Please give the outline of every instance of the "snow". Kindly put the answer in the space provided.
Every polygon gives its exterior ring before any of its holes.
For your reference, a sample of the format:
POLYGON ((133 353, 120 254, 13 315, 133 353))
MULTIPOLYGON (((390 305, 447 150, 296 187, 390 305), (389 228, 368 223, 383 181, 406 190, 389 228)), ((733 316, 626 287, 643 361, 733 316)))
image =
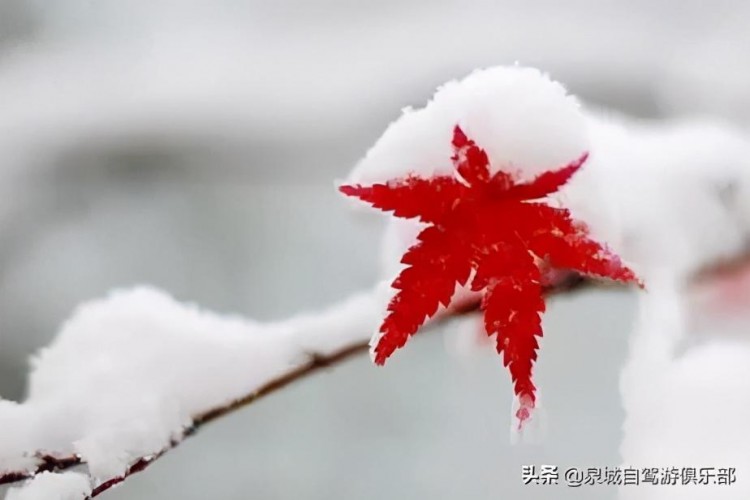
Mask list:
MULTIPOLYGON (((392 123, 352 171, 346 183, 372 184, 411 174, 423 176, 452 174, 451 132, 457 123, 488 152, 493 169, 515 170, 524 178, 567 164, 588 149, 591 155, 580 171, 553 201, 571 208, 576 217, 587 222, 596 238, 608 243, 625 260, 646 276, 668 267, 683 279, 701 266, 735 254, 744 247, 750 227, 750 142, 742 131, 724 123, 707 120, 639 121, 595 110, 581 109, 576 98, 566 93, 564 87, 536 69, 513 66, 477 70, 461 80, 451 81, 440 87, 424 108, 405 110, 399 119, 392 123)), ((399 272, 398 258, 413 242, 420 225, 412 221, 389 221, 382 266, 387 277, 399 272)))
MULTIPOLYGON (((457 123, 488 152, 493 170, 518 170, 523 178, 563 165, 590 149, 590 159, 564 190, 562 201, 626 258, 648 272, 667 266, 684 275, 701 265, 735 253, 744 243, 744 231, 750 224, 750 143, 742 131, 723 123, 705 120, 647 122, 580 108, 577 98, 566 94, 564 87, 536 69, 513 66, 476 70, 465 78, 442 85, 427 105, 418 109, 406 108, 400 118, 392 123, 351 173, 346 183, 370 184, 412 174, 423 176, 453 174, 450 134, 457 123), (726 207, 728 196, 736 206, 726 207)), ((417 223, 397 221, 388 229, 384 268, 392 272, 393 256, 401 253, 419 227, 417 223)))
MULTIPOLYGON (((690 278, 700 269, 743 252, 750 241, 750 142, 743 131, 729 125, 706 119, 663 121, 641 121, 593 109, 581 110, 574 98, 540 72, 522 67, 484 69, 440 88, 424 109, 408 110, 390 126, 353 171, 347 182, 369 184, 407 175, 451 174, 450 132, 456 122, 488 152, 493 167, 531 167, 520 172, 527 177, 574 159, 585 147, 591 154, 583 169, 550 201, 570 208, 577 219, 586 221, 595 238, 606 243, 640 274, 650 291, 641 298, 640 322, 633 339, 632 357, 623 373, 623 399, 628 416, 624 458, 649 467, 647 456, 661 466, 677 464, 683 445, 667 446, 664 458, 650 451, 657 438, 635 439, 651 426, 655 415, 668 415, 670 409, 692 404, 688 390, 701 381, 690 379, 689 373, 702 373, 707 367, 684 369, 685 364, 702 364, 716 346, 710 344, 707 351, 695 350, 685 359, 678 358, 676 345, 687 335, 681 313, 690 278), (644 457, 627 451, 633 438, 644 457), (675 378, 671 386, 653 382, 675 378), (664 394, 669 390, 677 394, 678 402, 664 394)), ((394 277, 401 268, 400 256, 412 245, 421 226, 418 222, 389 218, 384 240, 381 266, 385 277, 394 277)), ((535 426, 521 433, 512 425, 511 441, 538 442, 545 426, 543 415, 535 415, 535 426)), ((727 385, 723 378, 746 380, 747 376, 713 370, 716 385, 727 385)), ((707 452, 715 451, 715 463, 728 456, 710 445, 707 452)), ((700 451, 707 447, 699 440, 685 440, 700 451)), ((668 428, 680 415, 676 411, 672 418, 660 418, 668 428)), ((686 427, 673 426, 688 435, 698 419, 686 427)), ((734 356, 741 368, 749 356, 734 356)), ((719 400, 710 411, 721 411, 719 400)), ((376 344, 379 335, 376 331, 370 345, 376 344)), ((707 419, 703 412, 691 412, 707 419)), ((681 443, 677 433, 674 444, 681 443)))
MULTIPOLYGON (((702 267, 740 253, 747 246, 750 229, 750 142, 741 131, 728 125, 704 119, 654 122, 640 121, 595 110, 581 110, 575 98, 566 95, 564 88, 536 70, 518 67, 498 67, 478 71, 440 87, 431 101, 422 109, 407 109, 386 131, 355 168, 346 182, 367 184, 410 175, 452 174, 450 140, 452 127, 457 123, 488 152, 493 168, 521 168, 521 176, 530 176, 565 163, 589 148, 590 159, 559 195, 549 201, 571 208, 576 218, 587 222, 595 238, 608 244, 626 262, 634 268, 652 291, 644 301, 641 314, 655 316, 642 327, 660 329, 669 317, 669 289, 679 298, 691 276, 702 267), (657 302, 653 313, 649 301, 657 302)), ((385 277, 394 277, 401 268, 400 255, 415 242, 420 223, 389 218, 381 265, 385 277)), ((626 408, 630 392, 637 392, 636 407, 644 396, 638 391, 663 365, 639 369, 642 376, 625 395, 626 408)), ((539 432, 530 430, 529 436, 519 436, 511 428, 511 440, 537 441, 539 432)), ((645 335, 653 343, 658 337, 671 346, 664 330, 645 335)), ((649 349, 636 351, 647 360, 656 353, 649 349)), ((661 352, 664 363, 671 358, 672 351, 661 352)), ((380 335, 376 330, 370 345, 375 345, 380 335)), ((544 427, 541 415, 536 427, 544 427)))
POLYGON ((0 455, 1 473, 28 470, 35 464, 27 454, 36 450, 67 456, 76 453, 87 463, 92 478, 99 482, 122 475, 138 458, 156 454, 182 435, 194 418, 256 391, 271 381, 309 362, 312 356, 330 354, 346 346, 366 340, 377 321, 378 291, 356 295, 329 310, 274 323, 262 324, 235 316, 216 315, 189 304, 181 304, 159 290, 143 287, 113 293, 108 297, 81 305, 51 344, 33 359, 27 400, 20 404, 3 401, 0 407, 0 455))
POLYGON ((424 176, 453 174, 451 137, 454 127, 459 124, 464 132, 489 154, 492 173, 501 170, 519 170, 523 177, 531 177, 544 171, 560 167, 580 157, 588 148, 585 129, 585 122, 576 98, 567 94, 563 86, 536 69, 517 66, 498 66, 473 72, 460 81, 451 81, 438 88, 433 97, 425 107, 418 109, 406 108, 398 119, 392 123, 351 173, 347 183, 371 184, 410 174, 424 176))
MULTIPOLYGON (((742 311, 716 310, 716 296, 726 284, 712 283, 702 290, 687 290, 667 284, 656 286, 643 296, 638 320, 631 338, 631 353, 621 377, 621 387, 626 415, 621 453, 624 465, 642 467, 697 467, 736 468, 737 483, 731 485, 669 486, 669 493, 660 488, 623 488, 620 492, 620 500, 660 500, 677 497, 687 500, 710 498, 720 500, 742 500, 750 497, 750 484, 742 480, 750 470, 750 462, 746 452, 750 444, 747 428, 750 411, 747 395, 750 390, 750 344, 747 337, 750 321, 749 311, 750 283, 745 276, 743 290, 733 290, 744 299, 742 311)), ((719 306, 726 308, 728 304, 725 296, 720 298, 719 306)))
MULTIPOLYGON (((516 172, 520 178, 531 178, 545 171, 561 167, 580 157, 587 149, 585 121, 576 98, 567 94, 563 86, 537 69, 518 66, 498 66, 475 71, 462 79, 448 82, 439 87, 425 107, 418 109, 407 108, 399 118, 391 124, 375 144, 355 167, 347 180, 346 184, 371 184, 409 175, 425 176, 454 174, 452 140, 454 126, 459 125, 463 131, 488 153, 492 173, 501 170, 516 172)), ((400 266, 391 264, 415 241, 413 237, 419 229, 419 225, 413 222, 390 224, 385 241, 383 268, 388 273, 384 278, 394 278, 400 266)), ((382 334, 375 329, 371 342, 371 357, 382 334)), ((457 293, 464 294, 460 286, 457 293)))
MULTIPOLYGON (((571 208, 575 218, 586 222, 595 238, 606 243, 645 279, 667 270, 683 281, 701 267, 735 255, 746 247, 750 233, 750 140, 737 129, 722 123, 703 120, 649 122, 632 120, 587 110, 586 118, 591 154, 585 165, 560 192, 549 201, 571 208)), ((399 258, 414 241, 420 226, 418 222, 390 218, 387 226, 381 267, 386 275, 395 275, 400 268, 399 258)), ((366 158, 353 173, 355 179, 364 164, 369 165, 366 158)))
MULTIPOLYGON (((620 117, 593 116, 590 128, 594 145, 590 164, 574 180, 564 195, 594 232, 610 243, 645 279, 648 291, 641 293, 637 321, 630 339, 630 352, 621 375, 621 391, 626 415, 621 453, 624 467, 734 467, 741 478, 750 468, 745 452, 749 445, 747 429, 750 407, 747 402, 750 350, 748 342, 750 282, 747 271, 736 271, 728 277, 694 285, 696 271, 746 251, 750 234, 750 143, 745 135, 733 127, 704 119, 656 123, 636 122, 620 117)), ((661 488, 621 488, 620 499, 661 500, 677 496, 681 499, 744 499, 750 497, 750 488, 739 481, 731 486, 669 486, 668 492, 661 488)))
POLYGON ((750 231, 750 142, 742 132, 725 124, 708 120, 657 121, 637 121, 589 112, 589 129, 592 146, 590 160, 563 190, 561 201, 573 210, 574 216, 587 222, 595 236, 606 242, 645 278, 667 271, 684 280, 702 266, 736 254, 743 249, 750 231))
POLYGON ((42 472, 26 482, 20 487, 11 488, 6 496, 6 500, 47 500, 51 499, 68 500, 81 500, 87 497, 91 492, 89 480, 85 474, 72 472, 60 473, 42 472))

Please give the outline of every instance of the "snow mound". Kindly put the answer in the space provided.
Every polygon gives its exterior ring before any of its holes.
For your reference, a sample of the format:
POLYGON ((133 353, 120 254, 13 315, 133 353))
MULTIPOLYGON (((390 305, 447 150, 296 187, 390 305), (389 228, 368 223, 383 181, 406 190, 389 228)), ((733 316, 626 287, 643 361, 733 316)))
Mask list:
POLYGON ((493 172, 500 170, 517 172, 521 178, 532 177, 544 171, 560 167, 578 158, 588 148, 585 121, 576 98, 567 94, 564 87, 536 69, 515 66, 476 70, 462 80, 448 82, 438 88, 430 102, 423 109, 406 108, 398 119, 392 123, 366 155, 356 166, 347 181, 348 184, 371 184, 410 174, 427 177, 436 174, 453 174, 451 141, 453 129, 457 125, 481 147, 487 151, 493 172))

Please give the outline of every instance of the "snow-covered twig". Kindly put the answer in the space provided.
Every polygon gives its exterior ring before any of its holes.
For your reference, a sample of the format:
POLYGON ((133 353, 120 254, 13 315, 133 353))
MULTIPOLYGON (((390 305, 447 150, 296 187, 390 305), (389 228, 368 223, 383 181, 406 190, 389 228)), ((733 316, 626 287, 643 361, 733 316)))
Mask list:
MULTIPOLYGON (((30 399, 15 410, 27 409, 31 413, 55 410, 53 414, 35 414, 33 420, 51 426, 43 429, 32 424, 25 436, 33 441, 15 457, 3 450, 0 463, 5 464, 0 483, 16 483, 49 472, 63 472, 86 463, 93 482, 88 498, 96 496, 142 470, 204 426, 290 384, 367 351, 376 306, 372 302, 377 292, 358 295, 325 312, 274 324, 260 325, 236 318, 222 318, 176 302, 152 288, 116 293, 107 299, 82 306, 51 347, 38 358, 32 378, 30 399), (44 436, 62 447, 39 456, 34 450, 51 449, 38 438, 44 436), (274 365, 254 374, 242 366, 265 361, 274 365), (150 391, 144 402, 140 383, 134 387, 128 377, 148 385, 150 391), (283 355, 269 358, 274 343, 284 344, 283 355), (259 342, 237 343, 239 330, 259 342), (215 369, 207 386, 204 374, 211 365, 215 369), (27 465, 24 469, 8 469, 14 460, 27 465), (119 404, 115 407, 104 388, 116 395, 119 404), (74 420, 64 418, 73 411, 79 411, 74 420), (177 345, 174 334, 184 336, 177 345), (119 341, 125 341, 132 346, 125 349, 119 341), (194 398, 195 392, 203 392, 202 397, 194 398), (76 364, 73 374, 67 369, 76 364), (151 405, 166 400, 168 404, 151 405)), ((564 293, 591 283, 574 275, 564 275, 546 293, 564 293)), ((437 316, 436 321, 472 312, 479 305, 472 299, 437 316)), ((19 420, 14 428, 6 427, 0 432, 7 442, 24 427, 19 420)))
MULTIPOLYGON (((322 352, 306 351, 306 361, 274 378, 269 379, 250 392, 241 396, 195 414, 188 425, 181 428, 159 449, 131 460, 122 474, 99 479, 90 490, 86 498, 93 498, 126 480, 130 476, 144 470, 187 438, 194 434, 205 425, 243 408, 266 396, 282 389, 292 383, 333 367, 353 357, 367 352, 369 332, 364 330, 339 346, 322 352)), ((86 460, 79 454, 50 453, 39 455, 28 449, 30 454, 35 455, 36 466, 20 471, 8 471, 0 476, 0 484, 18 483, 34 478, 43 477, 47 483, 48 473, 62 473, 80 476, 80 472, 67 472, 75 467, 86 465, 86 460)), ((566 293, 599 284, 575 275, 567 275, 547 289, 547 294, 566 293)), ((121 308, 123 300, 136 300, 144 295, 161 300, 167 298, 152 290, 140 289, 117 294, 104 303, 99 303, 100 307, 108 303, 115 310, 121 308)), ((471 300, 443 312, 434 322, 438 322, 454 317, 474 312, 479 305, 476 301, 471 300)), ((298 329, 313 332, 321 326, 321 320, 326 313, 320 316, 310 316, 296 320, 298 329)), ((711 269, 705 269, 695 277, 697 282, 703 282, 727 271, 724 262, 711 269)), ((347 307, 347 302, 335 309, 352 312, 357 311, 347 307)), ((281 325, 269 325, 269 334, 281 325)), ((183 380, 184 384, 191 385, 191 380, 183 380)), ((210 336, 217 332, 205 332, 210 336)), ((81 365, 82 372, 87 368, 81 365)), ((197 376, 203 373, 198 369, 197 376)), ((195 359, 196 365, 201 360, 195 359)))

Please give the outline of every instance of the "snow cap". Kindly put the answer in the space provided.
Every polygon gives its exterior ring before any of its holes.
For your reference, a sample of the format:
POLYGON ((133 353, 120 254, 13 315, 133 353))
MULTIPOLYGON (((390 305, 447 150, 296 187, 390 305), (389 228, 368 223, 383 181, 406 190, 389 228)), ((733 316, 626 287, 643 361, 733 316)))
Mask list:
POLYGON ((453 174, 451 141, 454 127, 458 124, 467 135, 488 153, 493 173, 500 170, 516 173, 524 180, 548 170, 559 168, 580 157, 588 148, 585 121, 577 99, 567 93, 564 87, 536 69, 517 66, 500 66, 475 71, 461 80, 449 82, 438 88, 433 97, 423 109, 406 108, 398 119, 394 121, 354 169, 347 180, 347 184, 374 184, 410 174, 424 177, 453 174))

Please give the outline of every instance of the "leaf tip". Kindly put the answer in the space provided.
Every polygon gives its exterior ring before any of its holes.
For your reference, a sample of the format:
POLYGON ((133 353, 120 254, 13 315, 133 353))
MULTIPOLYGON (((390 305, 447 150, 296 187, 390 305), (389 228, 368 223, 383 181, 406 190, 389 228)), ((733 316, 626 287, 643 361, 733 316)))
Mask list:
POLYGON ((533 394, 525 393, 518 396, 519 407, 515 413, 515 415, 518 421, 518 430, 521 430, 524 424, 531 418, 535 405, 535 399, 533 394))
POLYGON ((390 356, 381 349, 381 345, 382 344, 378 343, 374 350, 373 360, 374 364, 380 366, 384 366, 387 359, 390 356))
POLYGON ((358 187, 360 186, 343 184, 337 187, 339 192, 347 196, 356 196, 360 190, 362 188, 358 187))
POLYGON ((466 146, 469 141, 467 136, 464 132, 459 125, 455 125, 453 130, 453 134, 452 145, 456 148, 462 148, 466 146))
POLYGON ((591 154, 587 151, 586 151, 572 164, 579 168, 587 161, 590 155, 591 154))

